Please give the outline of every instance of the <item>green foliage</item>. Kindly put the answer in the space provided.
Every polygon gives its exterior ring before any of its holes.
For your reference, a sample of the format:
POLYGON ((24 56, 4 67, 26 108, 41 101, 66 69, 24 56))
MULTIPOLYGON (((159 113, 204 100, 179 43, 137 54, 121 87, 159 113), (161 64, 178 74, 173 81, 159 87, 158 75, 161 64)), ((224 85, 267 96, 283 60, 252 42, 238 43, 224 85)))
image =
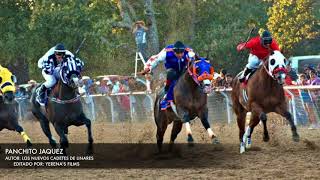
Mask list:
MULTIPOLYGON (((28 60, 30 77, 42 81, 41 71, 37 67, 37 61, 47 50, 59 42, 63 42, 70 51, 75 52, 82 40, 87 39, 78 56, 85 61, 85 74, 91 76, 106 74, 113 74, 128 75, 134 72, 134 58, 136 49, 133 35, 129 29, 114 28, 114 23, 123 21, 120 6, 120 0, 58 0, 54 1, 22 0, 2 0, 0 4, 0 65, 14 64, 21 60, 28 60)), ((210 58, 213 62, 215 69, 224 68, 235 74, 247 61, 247 53, 239 54, 236 50, 236 45, 246 40, 248 33, 253 26, 260 28, 266 28, 266 23, 276 38, 285 49, 302 54, 319 52, 319 43, 314 39, 319 31, 319 25, 320 11, 314 11, 320 9, 319 1, 305 0, 203 0, 154 0, 153 5, 156 17, 160 48, 179 39, 191 47, 200 55, 210 58)), ((141 20, 147 21, 144 0, 121 0, 129 4, 130 15, 132 21, 141 20)))
POLYGON ((311 0, 274 0, 272 7, 269 8, 268 13, 270 17, 267 24, 270 31, 273 32, 273 35, 277 40, 282 48, 289 52, 297 45, 304 39, 314 39, 319 33, 319 29, 314 27, 316 27, 317 23, 319 27, 319 20, 316 19, 313 13, 314 2, 311 0))
POLYGON ((28 27, 30 15, 31 15, 31 11, 30 7, 33 3, 31 1, 17 0, 18 1, 4 0, 0 2, 0 34, 1 34, 0 39, 0 64, 6 64, 10 62, 14 62, 15 58, 20 57, 25 57, 29 55, 32 50, 25 47, 30 47, 31 44, 30 39, 31 34, 28 27))

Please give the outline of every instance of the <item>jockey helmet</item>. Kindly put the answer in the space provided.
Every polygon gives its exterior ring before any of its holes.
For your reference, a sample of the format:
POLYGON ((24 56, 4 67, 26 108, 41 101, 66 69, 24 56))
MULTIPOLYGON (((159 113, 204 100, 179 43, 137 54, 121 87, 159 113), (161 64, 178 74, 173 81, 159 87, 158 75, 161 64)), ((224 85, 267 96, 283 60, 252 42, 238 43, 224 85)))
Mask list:
POLYGON ((269 31, 265 30, 262 34, 261 37, 261 41, 262 45, 270 45, 272 43, 272 39, 271 34, 269 31))
POLYGON ((60 53, 60 55, 64 55, 66 51, 66 50, 63 44, 62 43, 58 43, 55 47, 55 48, 54 52, 59 55, 60 53))
POLYGON ((183 53, 185 50, 185 46, 181 41, 177 41, 174 45, 173 47, 173 51, 176 53, 183 53))

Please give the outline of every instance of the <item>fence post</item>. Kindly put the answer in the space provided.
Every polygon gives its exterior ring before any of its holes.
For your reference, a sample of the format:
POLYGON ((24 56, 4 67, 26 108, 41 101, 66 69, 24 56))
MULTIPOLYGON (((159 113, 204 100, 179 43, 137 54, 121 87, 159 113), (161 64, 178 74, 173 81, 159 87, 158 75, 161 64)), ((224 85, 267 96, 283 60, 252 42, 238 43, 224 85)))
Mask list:
POLYGON ((113 102, 110 96, 106 96, 106 99, 108 99, 110 103, 111 111, 111 118, 113 124, 115 122, 114 117, 114 109, 113 102))
POLYGON ((21 104, 21 100, 24 100, 21 98, 17 98, 16 100, 18 103, 18 113, 19 115, 18 120, 21 121, 22 119, 22 111, 21 104))
POLYGON ((130 111, 130 112, 131 121, 134 121, 134 117, 133 116, 134 112, 134 108, 132 103, 132 99, 131 96, 132 96, 130 93, 129 97, 130 111))
POLYGON ((292 104, 291 102, 292 106, 293 114, 294 124, 297 125, 296 109, 296 105, 293 93, 289 92, 291 91, 287 89, 284 90, 291 96, 292 104))
POLYGON ((231 122, 231 117, 230 104, 229 106, 230 101, 228 96, 225 92, 221 91, 219 91, 226 99, 226 104, 227 112, 228 124, 232 123, 231 122))

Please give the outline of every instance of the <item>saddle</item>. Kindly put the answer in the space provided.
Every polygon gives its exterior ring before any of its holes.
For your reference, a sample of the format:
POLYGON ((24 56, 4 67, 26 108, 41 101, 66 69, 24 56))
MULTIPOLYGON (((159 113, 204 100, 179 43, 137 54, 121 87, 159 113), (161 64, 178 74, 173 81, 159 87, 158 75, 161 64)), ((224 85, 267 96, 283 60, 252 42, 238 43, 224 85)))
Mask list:
MULTIPOLYGON (((245 77, 244 83, 243 81, 242 85, 244 87, 246 87, 247 84, 252 75, 256 72, 257 69, 253 70, 245 77)), ((236 76, 239 77, 240 75, 243 71, 242 71, 236 76)))

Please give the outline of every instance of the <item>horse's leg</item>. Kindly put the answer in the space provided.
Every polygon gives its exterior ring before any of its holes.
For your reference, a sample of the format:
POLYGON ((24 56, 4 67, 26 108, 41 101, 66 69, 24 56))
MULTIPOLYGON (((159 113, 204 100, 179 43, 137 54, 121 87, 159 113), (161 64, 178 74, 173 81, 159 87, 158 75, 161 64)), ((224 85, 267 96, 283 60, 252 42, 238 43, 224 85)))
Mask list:
POLYGON ((235 111, 237 115, 237 124, 239 129, 239 133, 240 149, 240 153, 244 153, 245 151, 245 143, 243 142, 243 138, 245 131, 245 125, 246 123, 245 119, 247 111, 246 113, 242 107, 243 111, 235 111))
POLYGON ((180 121, 173 121, 173 125, 171 135, 170 142, 169 151, 171 151, 173 147, 174 142, 177 136, 180 132, 182 128, 182 124, 184 124, 180 121))
POLYGON ((33 146, 32 145, 31 140, 28 136, 24 131, 22 127, 16 122, 14 126, 14 128, 22 137, 24 141, 27 145, 29 147, 33 146))
MULTIPOLYGON (((156 118, 157 132, 156 139, 157 137, 157 144, 159 153, 163 152, 162 151, 163 138, 166 130, 167 128, 167 121, 166 116, 165 118, 163 114, 161 116, 159 112, 159 118, 156 118)), ((162 113, 164 112, 160 112, 162 113)))
MULTIPOLYGON (((246 144, 246 148, 250 148, 252 144, 251 140, 251 136, 256 125, 260 122, 260 118, 261 114, 265 114, 262 109, 258 104, 253 102, 251 105, 251 116, 250 120, 249 125, 246 129, 245 133, 243 137, 243 142, 247 143, 246 144)), ((267 128, 266 126, 265 128, 267 128)))
POLYGON ((245 133, 243 137, 243 141, 245 144, 247 149, 251 148, 252 143, 251 136, 253 132, 253 131, 257 124, 259 124, 259 116, 253 112, 252 111, 251 119, 250 117, 250 122, 247 128, 246 129, 245 133))
POLYGON ((299 136, 297 132, 297 129, 293 121, 291 113, 287 110, 286 105, 284 105, 277 107, 275 110, 275 112, 279 114, 287 119, 291 127, 293 141, 298 142, 299 142, 300 137, 299 136))
POLYGON ((265 113, 261 113, 259 117, 260 120, 262 121, 264 130, 263 139, 264 142, 268 142, 270 138, 269 139, 269 134, 267 128, 267 123, 266 125, 267 119, 267 115, 265 113))
POLYGON ((65 126, 63 123, 57 123, 55 120, 54 123, 55 121, 54 126, 57 133, 60 137, 60 144, 63 149, 68 148, 68 144, 69 145, 67 137, 64 132, 65 126))
MULTIPOLYGON (((85 114, 83 113, 81 113, 78 120, 82 122, 86 125, 87 129, 88 137, 88 141, 89 143, 86 150, 86 154, 90 155, 93 154, 93 141, 92 128, 91 120, 87 118, 85 114)), ((67 134, 66 131, 65 134, 67 134)))
POLYGON ((209 136, 212 140, 213 145, 214 144, 218 144, 219 142, 217 138, 217 136, 212 130, 208 121, 208 108, 203 108, 203 109, 198 115, 198 116, 200 119, 203 126, 206 130, 207 131, 209 136))
POLYGON ((88 140, 89 144, 92 144, 93 142, 92 129, 91 124, 91 120, 86 117, 84 113, 83 112, 80 116, 80 118, 85 124, 87 128, 88 136, 88 140))
POLYGON ((56 148, 56 142, 53 138, 51 132, 49 124, 49 120, 40 112, 36 111, 38 112, 33 111, 33 114, 39 119, 40 125, 42 129, 42 130, 47 137, 51 146, 54 148, 56 148))
POLYGON ((178 108, 178 114, 181 114, 182 115, 182 119, 184 119, 181 121, 185 122, 186 131, 187 137, 187 141, 189 145, 189 146, 193 146, 194 144, 193 145, 194 140, 192 136, 192 133, 190 123, 190 117, 188 111, 187 111, 183 109, 178 107, 177 110, 178 108))

